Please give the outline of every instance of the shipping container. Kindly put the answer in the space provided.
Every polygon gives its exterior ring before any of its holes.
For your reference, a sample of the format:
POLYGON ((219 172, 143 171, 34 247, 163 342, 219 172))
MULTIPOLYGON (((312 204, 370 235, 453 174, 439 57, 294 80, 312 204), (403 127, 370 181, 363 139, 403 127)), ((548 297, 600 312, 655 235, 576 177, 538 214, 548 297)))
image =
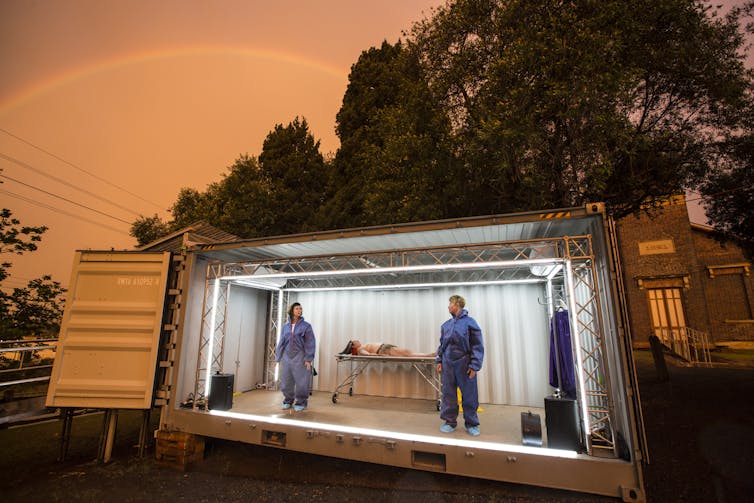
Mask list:
POLYGON ((601 203, 584 207, 342 230, 197 245, 173 252, 79 252, 76 258, 47 405, 61 407, 140 408, 161 405, 160 431, 226 439, 295 451, 422 470, 606 495, 633 501, 645 501, 641 469, 646 450, 612 223, 601 203), (448 298, 455 293, 464 297, 469 313, 482 328, 486 356, 478 380, 481 436, 471 437, 461 426, 449 434, 440 432, 438 395, 441 378, 431 357, 357 357, 341 354, 349 340, 389 343, 424 354, 438 350, 441 323, 449 319, 448 298), (291 303, 299 301, 317 339, 310 403, 305 411, 283 410, 275 348, 291 303))

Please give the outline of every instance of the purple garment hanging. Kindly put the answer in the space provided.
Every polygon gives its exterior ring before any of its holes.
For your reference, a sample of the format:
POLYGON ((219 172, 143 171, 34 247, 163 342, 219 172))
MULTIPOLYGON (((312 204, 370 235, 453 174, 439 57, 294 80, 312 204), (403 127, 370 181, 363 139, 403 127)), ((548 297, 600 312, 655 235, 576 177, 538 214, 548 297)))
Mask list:
POLYGON ((551 386, 559 388, 564 397, 576 399, 575 371, 573 359, 569 314, 567 310, 556 311, 551 321, 550 328, 550 360, 549 381, 551 386))

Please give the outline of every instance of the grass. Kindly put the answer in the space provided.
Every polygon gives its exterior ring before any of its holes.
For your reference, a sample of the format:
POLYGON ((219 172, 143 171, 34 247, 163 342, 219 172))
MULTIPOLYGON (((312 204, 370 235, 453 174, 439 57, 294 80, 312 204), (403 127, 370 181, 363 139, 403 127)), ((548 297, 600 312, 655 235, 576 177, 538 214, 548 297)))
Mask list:
POLYGON ((736 349, 725 347, 723 347, 712 352, 713 361, 727 362, 743 364, 750 364, 754 365, 754 349, 736 349))
MULTIPOLYGON (((50 421, 0 430, 0 443, 3 447, 0 456, 0 471, 3 475, 0 487, 5 483, 26 479, 30 476, 29 467, 53 466, 59 464, 58 459, 60 452, 62 423, 58 420, 50 421)), ((65 465, 97 460, 99 441, 104 422, 104 414, 96 413, 73 417, 70 440, 65 465)), ((142 418, 142 410, 121 410, 118 414, 117 432, 113 449, 113 457, 135 455, 138 451, 138 441, 142 418)), ((157 428, 159 419, 159 410, 154 409, 150 417, 151 423, 148 437, 151 441, 153 431, 157 428)))

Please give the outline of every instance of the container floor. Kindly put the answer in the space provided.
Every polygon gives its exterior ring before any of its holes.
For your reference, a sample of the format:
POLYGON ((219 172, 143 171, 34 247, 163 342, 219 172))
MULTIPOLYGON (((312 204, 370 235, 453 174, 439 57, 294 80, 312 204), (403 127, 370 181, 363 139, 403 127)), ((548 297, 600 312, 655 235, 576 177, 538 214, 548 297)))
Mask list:
MULTIPOLYGON (((440 420, 436 400, 429 400, 341 394, 337 398, 337 403, 333 403, 331 392, 314 392, 309 399, 308 408, 300 412, 281 410, 282 396, 279 391, 255 390, 247 392, 234 394, 232 412, 275 417, 283 417, 316 423, 431 436, 444 436, 471 439, 463 426, 462 411, 459 415, 458 428, 451 434, 440 433, 439 428, 444 423, 440 420)), ((522 445, 522 434, 521 413, 531 412, 539 415, 542 432, 543 447, 547 445, 544 418, 544 408, 481 404, 478 412, 481 434, 476 441, 522 445)))

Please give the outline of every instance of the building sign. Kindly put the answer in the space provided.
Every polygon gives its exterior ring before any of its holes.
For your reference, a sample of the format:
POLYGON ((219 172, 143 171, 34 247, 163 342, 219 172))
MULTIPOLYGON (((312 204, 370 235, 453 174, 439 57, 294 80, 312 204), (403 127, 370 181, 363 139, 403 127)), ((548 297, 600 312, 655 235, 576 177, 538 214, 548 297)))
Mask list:
POLYGON ((667 240, 663 240, 639 242, 639 255, 645 255, 660 254, 675 253, 675 248, 672 238, 667 240))

